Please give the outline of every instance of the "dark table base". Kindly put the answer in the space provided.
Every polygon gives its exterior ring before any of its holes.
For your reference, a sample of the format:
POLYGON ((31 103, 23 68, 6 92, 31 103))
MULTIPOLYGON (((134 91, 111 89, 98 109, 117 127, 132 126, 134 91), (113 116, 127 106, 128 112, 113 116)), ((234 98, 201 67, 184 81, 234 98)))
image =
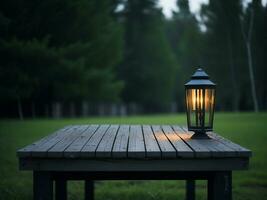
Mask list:
POLYGON ((131 171, 123 172, 75 172, 67 171, 69 172, 46 171, 34 171, 33 175, 34 185, 33 183, 34 197, 35 200, 53 200, 53 183, 55 180, 55 198, 58 200, 67 200, 67 180, 85 180, 85 200, 94 200, 94 180, 186 180, 186 200, 195 200, 195 180, 208 180, 208 200, 232 200, 232 171, 214 171, 210 172, 206 171, 164 172, 144 172, 140 171, 136 172, 131 171))

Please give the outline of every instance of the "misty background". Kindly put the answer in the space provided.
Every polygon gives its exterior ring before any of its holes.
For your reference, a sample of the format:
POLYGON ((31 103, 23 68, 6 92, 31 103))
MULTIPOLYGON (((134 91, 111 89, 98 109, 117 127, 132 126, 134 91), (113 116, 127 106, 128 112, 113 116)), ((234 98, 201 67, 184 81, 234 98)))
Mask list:
POLYGON ((190 1, 186 0, 169 1, 145 0, 37 0, 11 0, 0 2, 0 118, 71 117, 98 115, 129 115, 149 113, 175 113, 184 112, 184 84, 200 65, 217 85, 216 111, 262 111, 267 109, 266 59, 267 45, 267 10, 266 1, 256 0, 249 1, 231 0, 190 1))

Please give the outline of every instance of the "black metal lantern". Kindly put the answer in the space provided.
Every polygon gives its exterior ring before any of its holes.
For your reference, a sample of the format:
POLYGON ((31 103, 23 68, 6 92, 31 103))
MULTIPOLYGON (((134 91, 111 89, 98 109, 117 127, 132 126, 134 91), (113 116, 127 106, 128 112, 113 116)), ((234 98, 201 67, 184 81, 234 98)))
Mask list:
POLYGON ((209 138, 206 133, 208 131, 212 131, 213 127, 213 121, 215 102, 215 90, 216 86, 213 82, 209 80, 209 76, 200 68, 191 76, 191 80, 185 84, 185 93, 186 103, 187 119, 188 131, 194 131, 195 133, 191 138, 209 138))

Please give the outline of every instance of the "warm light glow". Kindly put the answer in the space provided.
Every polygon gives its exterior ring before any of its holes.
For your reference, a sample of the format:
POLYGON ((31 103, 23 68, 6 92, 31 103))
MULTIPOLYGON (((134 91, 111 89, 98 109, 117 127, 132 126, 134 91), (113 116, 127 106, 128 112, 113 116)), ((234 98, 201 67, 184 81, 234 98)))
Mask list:
POLYGON ((181 138, 174 133, 176 132, 169 132, 168 131, 167 136, 162 132, 161 131, 157 132, 156 130, 155 134, 158 141, 167 141, 169 140, 173 142, 181 140, 181 138))
POLYGON ((196 109, 196 90, 194 89, 191 90, 192 102, 192 110, 195 111, 196 109))
POLYGON ((155 134, 155 135, 157 139, 157 140, 162 141, 167 141, 168 139, 164 133, 160 131, 156 131, 155 134))
POLYGON ((195 111, 197 110, 195 109, 202 110, 204 105, 204 100, 205 102, 205 107, 206 109, 209 102, 208 98, 208 94, 206 93, 204 98, 203 96, 203 90, 201 89, 193 89, 191 90, 191 94, 192 110, 195 111))
POLYGON ((209 109, 209 105, 210 101, 209 96, 210 90, 207 90, 206 88, 205 93, 205 111, 208 111, 209 109))
POLYGON ((198 90, 199 94, 198 97, 199 95, 200 107, 201 111, 203 108, 203 91, 201 88, 200 90, 198 90))
POLYGON ((192 135, 193 135, 193 132, 189 132, 185 133, 179 133, 179 135, 182 139, 183 137, 183 140, 188 141, 186 140, 190 140, 192 135))

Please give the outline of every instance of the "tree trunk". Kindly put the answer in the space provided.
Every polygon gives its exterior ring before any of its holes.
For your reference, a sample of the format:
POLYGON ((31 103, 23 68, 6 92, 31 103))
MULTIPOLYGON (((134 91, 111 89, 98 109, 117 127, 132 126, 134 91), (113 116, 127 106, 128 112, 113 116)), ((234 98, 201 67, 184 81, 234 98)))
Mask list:
POLYGON ((246 43, 248 58, 248 62, 249 72, 251 87, 251 91, 253 102, 254 108, 254 112, 258 112, 259 111, 258 106, 258 102, 256 93, 255 82, 254 74, 253 70, 252 59, 251 48, 250 41, 246 42, 246 43))
POLYGON ((104 104, 100 103, 98 105, 98 115, 100 116, 104 116, 105 114, 105 108, 104 104))
POLYGON ((230 37, 230 33, 228 31, 227 35, 228 51, 229 67, 230 65, 231 78, 233 95, 232 102, 232 108, 234 111, 238 111, 239 103, 239 91, 237 86, 236 75, 233 60, 233 55, 232 42, 230 37))
POLYGON ((49 103, 45 104, 45 109, 44 107, 45 113, 45 117, 48 118, 50 117, 49 112, 49 104, 47 104, 49 103))
POLYGON ((88 117, 89 113, 89 109, 88 102, 87 101, 83 101, 82 104, 82 112, 81 112, 83 117, 88 117))
MULTIPOLYGON (((258 107, 258 102, 256 92, 255 84, 255 80, 254 76, 252 60, 251 47, 251 43, 252 33, 254 21, 254 13, 253 8, 250 13, 249 23, 249 27, 247 35, 246 36, 244 26, 241 18, 241 29, 245 43, 247 51, 248 63, 249 70, 249 74, 251 89, 251 94, 253 101, 254 108, 254 112, 258 112, 259 108, 258 107)), ((243 20, 244 22, 244 19, 243 20)))
POLYGON ((31 104, 32 116, 32 118, 35 119, 36 117, 35 103, 33 101, 31 104))
POLYGON ((110 105, 111 113, 110 111, 111 116, 116 116, 117 114, 117 105, 113 103, 110 105))
POLYGON ((59 102, 54 102, 52 105, 52 114, 53 118, 57 119, 61 118, 62 115, 61 110, 61 103, 59 102))
POLYGON ((120 104, 119 108, 121 108, 119 110, 120 116, 126 116, 127 114, 127 109, 125 105, 126 104, 120 104))
POLYGON ((69 110, 70 114, 71 119, 72 118, 75 118, 76 112, 75 103, 74 102, 70 102, 69 107, 70 112, 69 110))
POLYGON ((170 107, 170 112, 172 113, 176 113, 177 111, 177 103, 175 102, 171 102, 170 107))
POLYGON ((24 119, 22 105, 20 97, 18 95, 17 100, 17 107, 18 111, 19 119, 22 120, 24 119))

